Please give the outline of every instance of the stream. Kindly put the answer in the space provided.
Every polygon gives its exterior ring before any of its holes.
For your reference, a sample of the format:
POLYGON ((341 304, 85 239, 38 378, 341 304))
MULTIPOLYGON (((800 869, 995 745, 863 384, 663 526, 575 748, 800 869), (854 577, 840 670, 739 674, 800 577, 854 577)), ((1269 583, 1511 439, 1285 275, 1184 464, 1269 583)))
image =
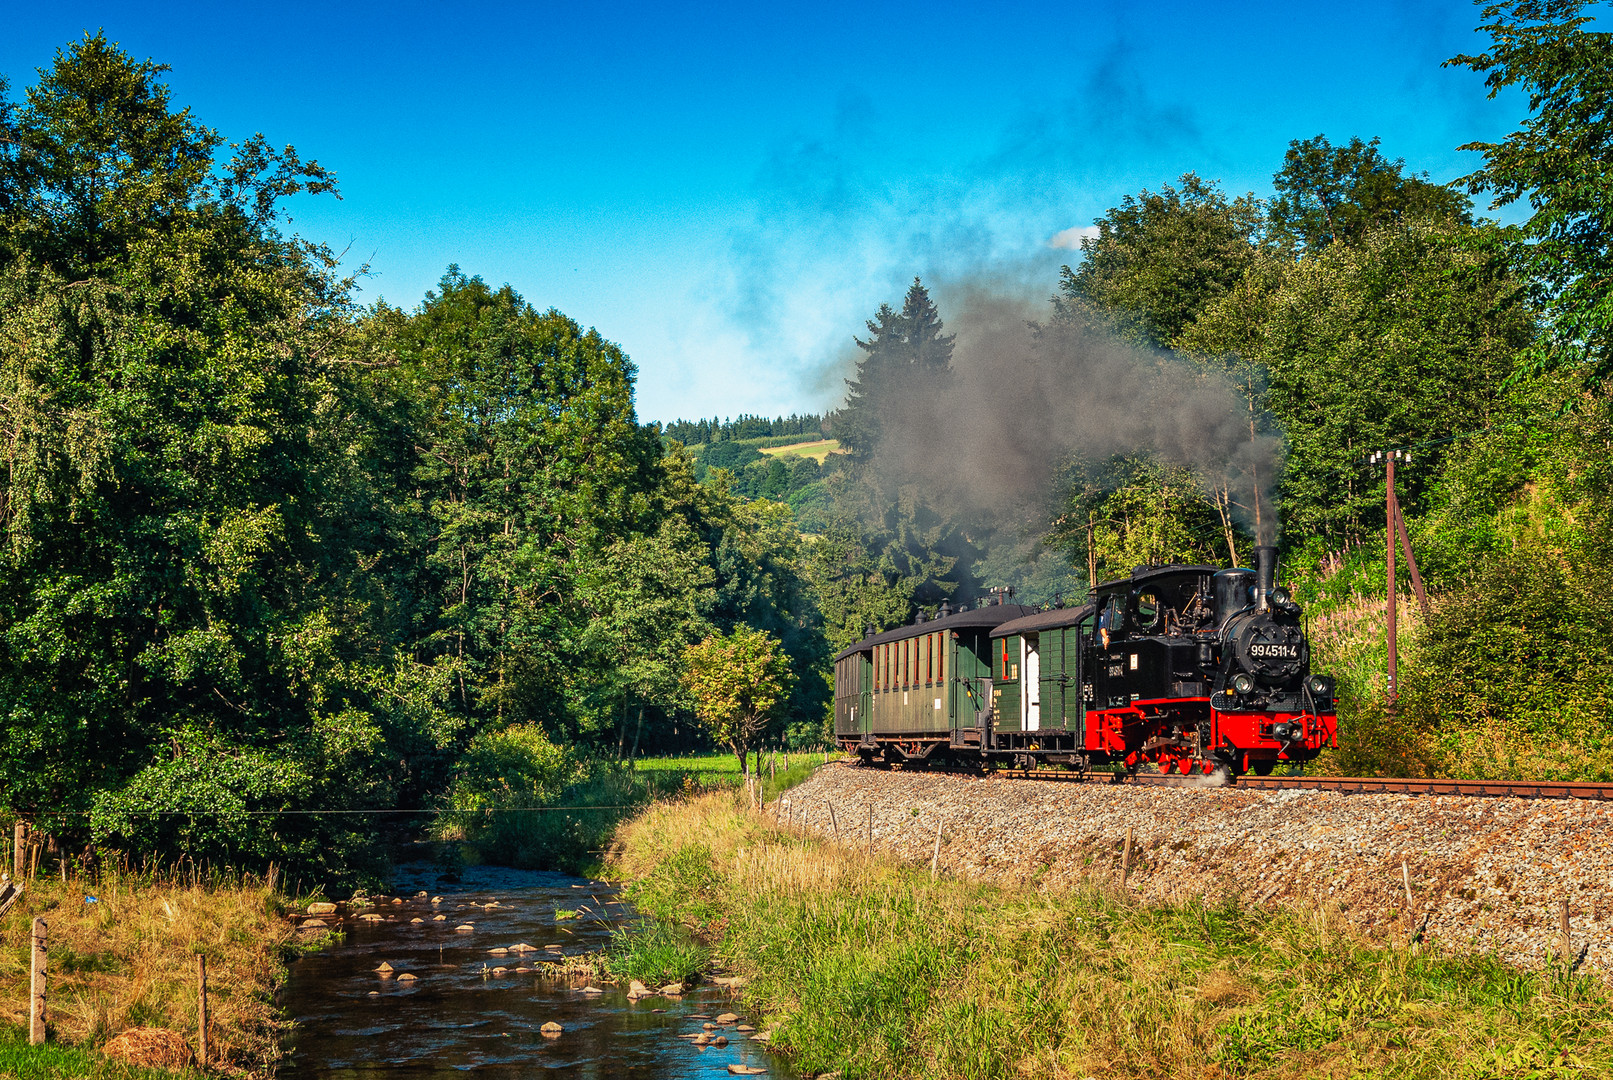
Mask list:
POLYGON ((450 887, 439 880, 433 867, 402 867, 389 895, 372 906, 322 917, 345 932, 341 940, 293 962, 279 1002, 292 1023, 278 1075, 297 1080, 367 1080, 378 1077, 539 1076, 667 1080, 690 1077, 728 1077, 730 1064, 766 1069, 762 1075, 789 1080, 797 1075, 737 1026, 748 1022, 728 990, 702 983, 680 998, 654 996, 631 1002, 622 986, 552 973, 561 957, 604 949, 613 927, 634 917, 610 885, 558 874, 474 866, 450 887), (741 1018, 707 1033, 732 1040, 726 1047, 696 1046, 686 1039, 731 1010, 741 1018), (560 1035, 546 1038, 539 1030, 547 1021, 563 1025, 560 1035), (534 952, 490 953, 519 944, 535 946, 534 952), (604 993, 581 993, 591 983, 604 993), (393 971, 377 972, 384 961, 393 971), (556 912, 577 912, 559 920, 556 912))

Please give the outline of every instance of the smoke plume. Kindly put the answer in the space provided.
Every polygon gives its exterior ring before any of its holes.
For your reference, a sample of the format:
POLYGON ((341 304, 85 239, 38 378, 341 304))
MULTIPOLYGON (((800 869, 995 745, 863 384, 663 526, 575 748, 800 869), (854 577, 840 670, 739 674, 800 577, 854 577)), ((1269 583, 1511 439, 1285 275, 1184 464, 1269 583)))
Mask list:
POLYGON ((949 387, 910 387, 886 408, 872 472, 886 482, 919 484, 930 504, 943 513, 985 512, 1020 516, 1044 507, 1059 468, 1073 457, 1097 462, 1119 454, 1147 453, 1164 462, 1189 469, 1210 489, 1224 494, 1240 524, 1261 543, 1273 542, 1279 524, 1272 489, 1282 464, 1283 439, 1269 433, 1247 396, 1223 370, 1131 345, 1093 327, 1033 323, 1047 309, 982 291, 969 294, 949 326, 957 331, 949 387))

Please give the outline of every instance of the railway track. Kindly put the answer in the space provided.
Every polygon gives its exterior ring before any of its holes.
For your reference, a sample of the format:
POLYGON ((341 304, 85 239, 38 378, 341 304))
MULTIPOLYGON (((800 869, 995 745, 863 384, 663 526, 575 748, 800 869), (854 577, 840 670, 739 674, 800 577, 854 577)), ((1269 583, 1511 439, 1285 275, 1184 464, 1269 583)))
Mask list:
MULTIPOLYGON (((1403 779, 1349 777, 1265 776, 1244 775, 1226 785, 1246 790, 1300 789, 1334 791, 1349 794, 1369 794, 1373 793, 1538 799, 1568 799, 1613 800, 1613 783, 1403 779)), ((1128 782, 1151 786, 1203 787, 1212 785, 1204 778, 1142 773, 1128 778, 1116 774, 1067 772, 1051 769, 998 769, 992 774, 1004 777, 1080 783, 1115 783, 1128 782)), ((979 770, 932 768, 928 770, 981 775, 979 770)))

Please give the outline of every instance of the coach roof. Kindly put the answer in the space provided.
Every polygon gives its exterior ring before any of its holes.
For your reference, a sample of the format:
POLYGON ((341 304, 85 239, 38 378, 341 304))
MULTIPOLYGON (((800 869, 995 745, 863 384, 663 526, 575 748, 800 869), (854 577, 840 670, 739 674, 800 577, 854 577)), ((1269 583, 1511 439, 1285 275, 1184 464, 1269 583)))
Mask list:
POLYGON ((1000 624, 991 633, 992 639, 1077 625, 1083 620, 1092 616, 1096 610, 1095 605, 1088 604, 1079 607, 1054 609, 1036 613, 1000 624))
POLYGON ((844 649, 834 657, 835 662, 855 654, 868 651, 878 645, 922 636, 931 632, 995 627, 1005 622, 1036 613, 1034 608, 1016 604, 990 604, 957 612, 948 616, 904 625, 864 639, 844 649))

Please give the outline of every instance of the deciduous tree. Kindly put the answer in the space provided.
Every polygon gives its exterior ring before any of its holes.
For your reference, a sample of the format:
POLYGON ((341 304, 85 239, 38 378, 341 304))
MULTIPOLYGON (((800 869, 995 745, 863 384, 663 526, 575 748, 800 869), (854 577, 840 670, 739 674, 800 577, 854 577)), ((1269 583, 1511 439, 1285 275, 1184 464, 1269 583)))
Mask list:
POLYGON ((727 746, 736 754, 742 771, 748 775, 748 751, 759 742, 769 723, 786 702, 794 677, 778 640, 765 631, 741 626, 726 634, 712 636, 686 649, 683 682, 694 703, 695 715, 715 740, 727 746))

